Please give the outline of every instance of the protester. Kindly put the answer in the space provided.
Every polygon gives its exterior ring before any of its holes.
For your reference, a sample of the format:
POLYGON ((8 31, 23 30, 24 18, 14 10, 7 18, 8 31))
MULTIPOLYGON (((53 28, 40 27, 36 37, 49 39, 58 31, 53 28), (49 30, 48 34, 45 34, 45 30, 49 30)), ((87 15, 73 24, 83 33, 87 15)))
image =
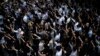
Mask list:
POLYGON ((5 0, 1 2, 0 3, 0 56, 100 56, 100 16, 98 12, 97 12, 98 10, 92 4, 93 0, 91 3, 86 1, 83 2, 75 0, 5 0), (89 3, 91 4, 88 4, 89 3))

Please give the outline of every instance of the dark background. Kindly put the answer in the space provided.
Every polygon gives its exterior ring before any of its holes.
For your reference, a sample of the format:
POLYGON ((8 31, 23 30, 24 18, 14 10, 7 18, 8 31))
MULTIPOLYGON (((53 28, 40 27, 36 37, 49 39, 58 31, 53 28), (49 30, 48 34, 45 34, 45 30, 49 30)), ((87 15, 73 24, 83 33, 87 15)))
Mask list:
MULTIPOLYGON (((81 5, 85 3, 86 5, 87 6, 92 5, 97 11, 99 15, 100 13, 100 0, 73 0, 75 1, 81 5)), ((5 0, 0 0, 0 6, 1 4, 1 3, 5 0)), ((56 1, 65 1, 63 0, 53 0, 56 1)), ((68 0, 66 0, 66 1, 67 1, 68 0)))
POLYGON ((76 0, 76 2, 78 2, 81 6, 84 2, 86 5, 86 6, 91 5, 97 10, 98 14, 100 14, 100 0, 76 0))

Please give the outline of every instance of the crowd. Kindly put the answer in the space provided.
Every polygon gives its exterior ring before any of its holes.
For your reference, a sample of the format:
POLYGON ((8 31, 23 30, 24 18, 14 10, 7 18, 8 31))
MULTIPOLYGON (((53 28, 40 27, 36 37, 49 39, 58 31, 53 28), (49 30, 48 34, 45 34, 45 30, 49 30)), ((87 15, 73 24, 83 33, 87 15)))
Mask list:
POLYGON ((81 4, 75 0, 5 0, 2 2, 0 2, 0 56, 100 56, 100 16, 97 11, 95 7, 94 8, 91 4, 83 3, 81 4))

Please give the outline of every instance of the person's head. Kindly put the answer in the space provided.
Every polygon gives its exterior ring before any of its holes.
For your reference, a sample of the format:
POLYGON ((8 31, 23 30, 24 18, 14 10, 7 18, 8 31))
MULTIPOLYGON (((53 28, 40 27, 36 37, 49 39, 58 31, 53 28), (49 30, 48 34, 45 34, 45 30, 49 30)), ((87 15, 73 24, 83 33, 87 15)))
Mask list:
POLYGON ((62 50, 61 49, 61 46, 57 46, 56 49, 58 51, 62 50))

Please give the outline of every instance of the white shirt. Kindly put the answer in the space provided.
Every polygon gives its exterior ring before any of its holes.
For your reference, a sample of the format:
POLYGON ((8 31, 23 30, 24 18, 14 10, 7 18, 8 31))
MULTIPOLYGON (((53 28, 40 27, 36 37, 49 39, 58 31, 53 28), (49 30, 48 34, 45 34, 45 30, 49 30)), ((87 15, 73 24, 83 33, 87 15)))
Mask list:
POLYGON ((56 23, 54 21, 53 24, 54 28, 56 25, 56 23))
POLYGON ((38 18, 41 19, 42 15, 42 13, 37 11, 36 9, 35 14, 37 14, 38 18))
POLYGON ((73 22, 76 22, 73 18, 69 17, 66 22, 66 24, 70 23, 71 19, 73 22))
POLYGON ((63 13, 63 16, 67 16, 67 15, 69 11, 67 8, 67 5, 62 5, 58 10, 59 15, 62 15, 63 13), (63 7, 64 9, 65 10, 62 9, 63 7))
POLYGON ((67 20, 66 24, 68 24, 71 20, 70 16, 67 20))
POLYGON ((5 40, 3 36, 1 40, 0 39, 0 44, 3 44, 7 42, 5 40))
POLYGON ((61 25, 62 25, 62 23, 65 19, 63 15, 60 19, 59 17, 58 24, 61 25))
POLYGON ((70 55, 68 56, 78 56, 77 53, 77 49, 76 51, 72 51, 70 55))
POLYGON ((37 14, 39 19, 41 19, 42 15, 39 11, 37 14))
POLYGON ((89 30, 88 34, 90 38, 91 37, 92 37, 93 32, 91 31, 93 30, 89 30))
POLYGON ((17 8, 19 9, 15 11, 15 15, 17 18, 21 15, 19 15, 21 12, 21 8, 17 8))
POLYGON ((61 37, 60 33, 55 36, 55 40, 60 40, 60 35, 61 37))
POLYGON ((65 11, 65 16, 68 16, 69 10, 67 5, 64 5, 65 11))
POLYGON ((74 29, 74 30, 79 32, 83 30, 82 29, 81 27, 77 27, 77 25, 79 25, 78 21, 76 24, 75 22, 74 29))
POLYGON ((41 20, 41 23, 39 24, 44 25, 44 20, 41 20))
POLYGON ((12 31, 15 32, 18 40, 19 39, 20 39, 24 33, 20 28, 17 30, 12 31))
POLYGON ((62 14, 65 16, 67 16, 69 11, 67 7, 67 5, 62 5, 61 7, 65 9, 63 11, 62 9, 62 14))
POLYGON ((23 18, 23 21, 27 23, 28 21, 28 16, 26 14, 23 18))
POLYGON ((48 12, 46 12, 46 13, 42 15, 42 19, 45 20, 48 18, 48 12))
POLYGON ((56 55, 54 56, 62 56, 62 48, 60 51, 56 51, 56 55))
POLYGON ((23 7, 25 7, 27 5, 25 1, 23 1, 23 7))
POLYGON ((29 12, 27 14, 31 20, 32 18, 33 20, 33 15, 29 12))
POLYGON ((50 40, 48 45, 51 50, 53 47, 53 39, 50 40))
POLYGON ((55 47, 60 46, 61 46, 61 43, 55 42, 55 47))
POLYGON ((58 8, 60 9, 58 11, 59 15, 61 15, 63 11, 62 8, 58 8))
POLYGON ((44 48, 44 44, 45 43, 41 42, 39 44, 39 51, 42 51, 44 48))
POLYGON ((75 11, 76 10, 72 8, 72 15, 74 16, 75 11))

